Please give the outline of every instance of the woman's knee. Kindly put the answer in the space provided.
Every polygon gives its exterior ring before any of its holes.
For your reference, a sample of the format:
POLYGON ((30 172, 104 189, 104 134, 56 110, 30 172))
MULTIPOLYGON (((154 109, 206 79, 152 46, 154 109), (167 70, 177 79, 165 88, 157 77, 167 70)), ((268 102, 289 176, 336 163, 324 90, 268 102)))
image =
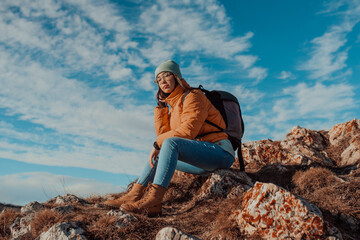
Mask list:
POLYGON ((175 147, 177 146, 179 142, 183 140, 183 138, 177 137, 171 137, 169 138, 168 138, 163 141, 162 148, 167 147, 175 147))

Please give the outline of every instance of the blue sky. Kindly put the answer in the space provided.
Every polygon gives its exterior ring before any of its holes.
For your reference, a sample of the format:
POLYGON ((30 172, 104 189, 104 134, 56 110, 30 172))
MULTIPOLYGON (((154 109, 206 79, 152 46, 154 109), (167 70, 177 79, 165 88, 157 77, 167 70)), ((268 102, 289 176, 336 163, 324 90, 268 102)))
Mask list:
POLYGON ((282 140, 292 127, 298 125, 312 129, 327 130, 336 124, 359 118, 360 74, 360 0, 321 1, 305 0, 299 1, 273 0, 235 1, 195 0, 171 1, 157 0, 153 1, 37 0, 1 0, 0 8, 0 202, 23 204, 33 200, 44 201, 59 194, 74 193, 83 197, 120 191, 141 173, 155 137, 153 118, 156 88, 153 73, 158 64, 171 58, 179 63, 184 77, 193 87, 202 84, 205 88, 228 90, 240 99, 246 126, 244 141, 267 139, 282 140))

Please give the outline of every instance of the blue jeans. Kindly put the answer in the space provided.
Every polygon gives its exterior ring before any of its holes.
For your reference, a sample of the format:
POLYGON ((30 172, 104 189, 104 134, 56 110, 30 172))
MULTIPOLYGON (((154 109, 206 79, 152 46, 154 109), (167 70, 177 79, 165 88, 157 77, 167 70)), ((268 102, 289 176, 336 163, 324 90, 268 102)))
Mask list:
POLYGON ((230 168, 234 161, 234 157, 229 153, 225 151, 219 146, 209 142, 205 142, 176 137, 172 137, 165 140, 164 141, 157 159, 154 164, 153 168, 150 167, 149 162, 145 167, 140 177, 137 182, 138 183, 145 186, 150 182, 154 184, 163 186, 166 189, 176 169, 188 173, 199 175, 206 175, 215 170, 221 168, 230 168))

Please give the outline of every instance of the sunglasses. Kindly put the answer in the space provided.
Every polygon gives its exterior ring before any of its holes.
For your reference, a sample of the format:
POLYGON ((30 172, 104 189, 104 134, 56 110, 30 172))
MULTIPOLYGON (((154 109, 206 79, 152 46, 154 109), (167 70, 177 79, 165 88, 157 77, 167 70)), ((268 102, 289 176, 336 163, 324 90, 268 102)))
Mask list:
POLYGON ((161 76, 155 77, 157 78, 153 81, 156 83, 158 83, 173 75, 174 74, 170 72, 166 72, 161 76))

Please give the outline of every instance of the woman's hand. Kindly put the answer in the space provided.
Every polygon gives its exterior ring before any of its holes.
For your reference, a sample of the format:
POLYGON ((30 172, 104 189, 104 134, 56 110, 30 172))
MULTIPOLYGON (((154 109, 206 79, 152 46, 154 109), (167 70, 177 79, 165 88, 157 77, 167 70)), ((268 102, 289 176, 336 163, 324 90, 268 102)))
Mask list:
POLYGON ((153 148, 150 153, 149 160, 150 167, 153 168, 154 166, 154 162, 156 161, 159 154, 160 150, 158 150, 153 147, 153 148))

